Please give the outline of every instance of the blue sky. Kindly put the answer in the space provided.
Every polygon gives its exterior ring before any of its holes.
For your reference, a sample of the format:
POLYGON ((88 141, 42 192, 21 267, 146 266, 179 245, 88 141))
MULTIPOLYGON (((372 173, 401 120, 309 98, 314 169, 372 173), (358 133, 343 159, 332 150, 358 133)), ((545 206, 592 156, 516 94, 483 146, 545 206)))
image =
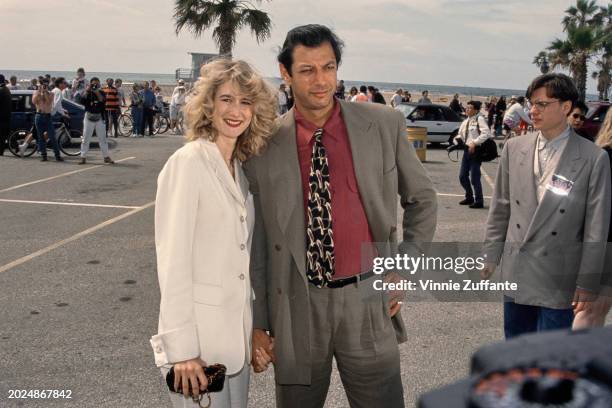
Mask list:
MULTIPOLYGON (((234 55, 253 63, 265 76, 278 76, 276 52, 288 30, 300 24, 319 23, 332 27, 346 43, 345 57, 338 76, 352 80, 398 82, 523 89, 539 71, 530 61, 556 37, 562 35, 560 22, 566 8, 576 2, 568 0, 403 0, 388 1, 382 0, 276 0, 262 3, 261 7, 270 13, 274 25, 271 39, 258 45, 247 30, 240 34, 234 55)), ((215 52, 216 48, 207 31, 199 40, 186 31, 176 36, 172 19, 174 1, 170 0, 0 0, 0 11, 3 21, 0 25, 0 36, 3 40, 0 69, 73 70, 80 65, 91 71, 170 73, 176 68, 190 65, 189 52, 215 52)), ((595 82, 589 78, 589 92, 594 92, 595 82)))

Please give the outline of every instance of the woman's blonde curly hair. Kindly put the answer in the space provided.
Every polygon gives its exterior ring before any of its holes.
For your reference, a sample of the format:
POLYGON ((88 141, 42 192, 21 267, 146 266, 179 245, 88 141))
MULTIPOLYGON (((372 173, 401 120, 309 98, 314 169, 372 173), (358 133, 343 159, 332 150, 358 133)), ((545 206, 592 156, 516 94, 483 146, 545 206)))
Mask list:
POLYGON ((612 109, 608 109, 608 111, 603 122, 598 134, 596 141, 595 141, 597 145, 603 148, 612 148, 612 109))
POLYGON ((213 126, 214 101, 219 87, 228 81, 232 81, 237 87, 252 103, 253 115, 250 124, 243 134, 238 138, 234 153, 234 157, 243 162, 252 156, 259 154, 266 145, 268 139, 273 132, 277 121, 277 95, 261 76, 247 62, 240 60, 218 59, 202 66, 199 79, 195 84, 190 97, 184 108, 187 131, 186 137, 189 142, 202 138, 215 142, 218 133, 213 126))

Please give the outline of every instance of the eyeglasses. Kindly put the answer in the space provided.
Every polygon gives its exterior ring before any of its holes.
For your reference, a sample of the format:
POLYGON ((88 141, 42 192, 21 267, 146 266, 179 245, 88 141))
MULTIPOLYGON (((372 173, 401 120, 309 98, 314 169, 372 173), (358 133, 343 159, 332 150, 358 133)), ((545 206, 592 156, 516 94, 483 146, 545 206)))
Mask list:
POLYGON ((577 114, 579 113, 576 113, 572 114, 572 116, 574 119, 580 119, 581 121, 585 121, 586 118, 585 115, 577 114))
POLYGON ((544 101, 532 102, 530 101, 533 107, 536 108, 537 111, 541 112, 545 110, 548 106, 554 103, 560 102, 560 100, 555 100, 553 101, 544 101))

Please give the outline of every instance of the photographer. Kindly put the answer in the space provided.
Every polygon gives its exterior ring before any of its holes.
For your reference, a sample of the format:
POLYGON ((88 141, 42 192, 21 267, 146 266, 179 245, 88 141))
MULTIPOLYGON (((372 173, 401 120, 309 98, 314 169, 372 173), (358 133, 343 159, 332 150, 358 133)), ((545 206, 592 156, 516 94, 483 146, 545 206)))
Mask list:
POLYGON ((55 130, 52 122, 51 115, 53 108, 53 96, 49 91, 49 83, 44 79, 40 81, 39 89, 34 92, 32 99, 33 104, 36 106, 35 125, 37 133, 38 150, 41 156, 41 161, 47 161, 47 147, 44 133, 46 132, 49 140, 53 148, 56 161, 64 161, 60 154, 59 147, 55 138, 55 130))
POLYGON ((80 164, 86 164, 86 159, 94 129, 104 158, 104 162, 110 164, 114 163, 109 155, 106 134, 106 129, 103 116, 105 111, 105 97, 100 88, 100 82, 98 78, 94 77, 86 89, 83 99, 84 106, 86 111, 84 120, 83 137, 80 154, 81 158, 80 164))
POLYGON ((85 77, 85 72, 83 68, 78 68, 77 75, 72 82, 72 97, 75 102, 79 103, 83 103, 82 99, 83 99, 85 93, 88 88, 89 84, 88 80, 85 77))
POLYGON ((484 206, 481 179, 481 160, 475 155, 477 147, 486 141, 491 135, 490 130, 485 119, 480 113, 481 105, 481 101, 470 101, 467 103, 466 114, 468 117, 461 125, 456 139, 460 139, 466 146, 463 157, 459 176, 460 182, 465 191, 465 199, 458 204, 463 205, 469 205, 470 208, 483 208, 484 206))

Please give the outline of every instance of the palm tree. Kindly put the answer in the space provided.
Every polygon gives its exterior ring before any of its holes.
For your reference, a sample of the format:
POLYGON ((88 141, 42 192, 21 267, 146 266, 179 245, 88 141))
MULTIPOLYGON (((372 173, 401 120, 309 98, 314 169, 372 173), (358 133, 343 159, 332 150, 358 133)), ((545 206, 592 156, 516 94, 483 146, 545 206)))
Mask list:
POLYGON ((550 68, 548 60, 548 56, 546 52, 544 51, 540 51, 536 57, 534 57, 533 64, 535 64, 540 70, 542 74, 544 74, 548 73, 550 68))
POLYGON ((599 45, 594 31, 589 27, 580 27, 569 25, 567 31, 567 37, 565 40, 555 39, 547 49, 549 50, 549 60, 553 68, 560 67, 569 69, 578 89, 579 97, 584 100, 586 93, 587 65, 589 60, 599 45))
POLYGON ((600 9, 597 5, 596 0, 577 0, 576 6, 571 6, 567 9, 565 11, 567 15, 562 19, 562 24, 566 32, 569 25, 585 26, 591 24, 594 18, 599 20, 599 13, 600 9))
POLYGON ((601 21, 601 14, 595 0, 577 0, 576 6, 572 6, 565 10, 566 16, 562 19, 562 24, 567 35, 565 39, 555 39, 549 46, 548 60, 553 68, 560 67, 568 69, 576 84, 581 99, 585 99, 588 68, 588 61, 595 55, 602 45, 600 33, 601 21))
MULTIPOLYGON (((210 29, 215 23, 219 24, 213 29, 212 37, 218 46, 220 55, 231 58, 234 45, 235 47, 237 34, 243 27, 248 27, 259 43, 264 41, 270 37, 272 24, 269 16, 266 12, 256 9, 252 1, 230 0, 175 0, 174 15, 176 32, 177 36, 184 27, 190 30, 196 37, 200 37, 203 31, 210 29)), ((262 0, 254 0, 259 4, 262 0)))
POLYGON ((597 80, 597 88, 600 100, 605 100, 609 98, 609 91, 612 84, 612 2, 605 7, 600 7, 600 12, 598 13, 598 17, 601 23, 598 36, 602 45, 602 53, 599 60, 596 63, 597 71, 593 72, 592 77, 593 79, 597 80))
POLYGON ((605 100, 609 99, 609 90, 611 86, 612 82, 612 54, 606 55, 604 54, 601 60, 597 61, 596 64, 599 70, 592 73, 592 78, 597 80, 597 84, 598 96, 600 100, 605 100))

